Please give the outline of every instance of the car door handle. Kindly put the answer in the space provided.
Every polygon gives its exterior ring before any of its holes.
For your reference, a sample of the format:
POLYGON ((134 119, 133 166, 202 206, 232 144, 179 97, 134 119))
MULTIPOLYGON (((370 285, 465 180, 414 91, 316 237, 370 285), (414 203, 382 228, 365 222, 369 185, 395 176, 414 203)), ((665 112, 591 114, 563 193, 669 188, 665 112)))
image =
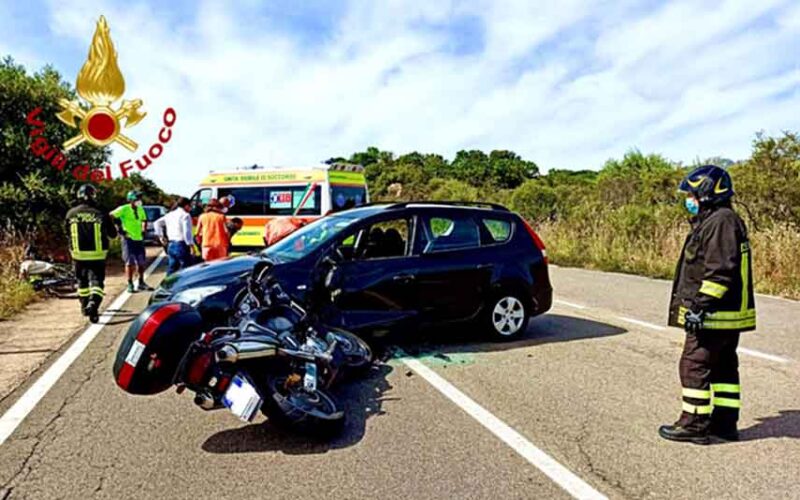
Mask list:
POLYGON ((492 269, 494 266, 493 264, 485 263, 483 264, 478 264, 477 267, 478 270, 492 269))
POLYGON ((415 275, 411 274, 399 274, 394 276, 393 277, 393 281, 400 282, 409 282, 414 280, 415 279, 415 275))

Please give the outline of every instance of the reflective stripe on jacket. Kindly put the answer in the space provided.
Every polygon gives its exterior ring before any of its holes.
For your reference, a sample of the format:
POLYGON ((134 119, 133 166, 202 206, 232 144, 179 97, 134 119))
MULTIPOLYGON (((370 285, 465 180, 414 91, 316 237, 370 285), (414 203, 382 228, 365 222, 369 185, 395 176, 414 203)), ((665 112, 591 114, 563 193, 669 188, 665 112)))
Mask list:
POLYGON ((69 248, 73 260, 85 261, 102 260, 106 258, 109 245, 109 237, 116 237, 116 231, 108 216, 103 214, 99 209, 87 204, 81 204, 69 210, 65 219, 69 248))
POLYGON ((756 316, 752 278, 751 253, 746 227, 740 217, 728 206, 721 206, 702 212, 693 223, 692 231, 687 238, 676 270, 671 299, 669 319, 669 325, 682 327, 685 321, 684 316, 688 310, 705 310, 704 329, 711 330, 748 331, 756 328, 756 316))

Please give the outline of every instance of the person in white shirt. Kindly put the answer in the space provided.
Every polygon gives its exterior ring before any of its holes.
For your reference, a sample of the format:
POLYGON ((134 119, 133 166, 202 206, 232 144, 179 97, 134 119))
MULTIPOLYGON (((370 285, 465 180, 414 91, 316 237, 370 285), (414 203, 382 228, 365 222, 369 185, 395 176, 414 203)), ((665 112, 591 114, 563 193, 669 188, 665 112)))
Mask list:
POLYGON ((192 230, 192 222, 190 213, 191 203, 186 197, 179 198, 171 211, 154 222, 155 233, 168 240, 167 247, 168 263, 167 276, 192 264, 191 250, 194 244, 192 230))

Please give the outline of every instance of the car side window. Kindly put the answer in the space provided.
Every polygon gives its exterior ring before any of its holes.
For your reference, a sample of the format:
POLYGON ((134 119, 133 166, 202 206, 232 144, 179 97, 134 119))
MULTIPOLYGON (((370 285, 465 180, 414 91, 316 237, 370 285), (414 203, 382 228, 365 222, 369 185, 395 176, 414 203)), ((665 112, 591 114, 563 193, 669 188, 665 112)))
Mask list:
POLYGON ((408 255, 409 250, 410 220, 405 218, 400 218, 379 222, 371 225, 365 233, 365 241, 359 245, 357 257, 361 260, 369 260, 373 259, 402 257, 408 255))
POLYGON ((480 231, 472 217, 458 216, 440 216, 428 217, 424 219, 424 226, 427 241, 423 251, 427 253, 458 250, 473 248, 480 246, 480 231))
POLYGON ((510 236, 511 236, 512 226, 510 222, 506 220, 493 218, 481 218, 482 232, 482 244, 487 245, 503 243, 509 240, 510 236))

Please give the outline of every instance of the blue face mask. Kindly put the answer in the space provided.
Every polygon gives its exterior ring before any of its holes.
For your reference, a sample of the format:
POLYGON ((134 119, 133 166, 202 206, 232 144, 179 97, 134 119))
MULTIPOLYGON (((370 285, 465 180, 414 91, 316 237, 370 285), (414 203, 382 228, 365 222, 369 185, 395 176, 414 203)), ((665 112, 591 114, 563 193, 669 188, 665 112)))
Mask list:
POLYGON ((694 198, 688 196, 685 200, 685 207, 691 215, 698 215, 700 207, 698 201, 694 198))

